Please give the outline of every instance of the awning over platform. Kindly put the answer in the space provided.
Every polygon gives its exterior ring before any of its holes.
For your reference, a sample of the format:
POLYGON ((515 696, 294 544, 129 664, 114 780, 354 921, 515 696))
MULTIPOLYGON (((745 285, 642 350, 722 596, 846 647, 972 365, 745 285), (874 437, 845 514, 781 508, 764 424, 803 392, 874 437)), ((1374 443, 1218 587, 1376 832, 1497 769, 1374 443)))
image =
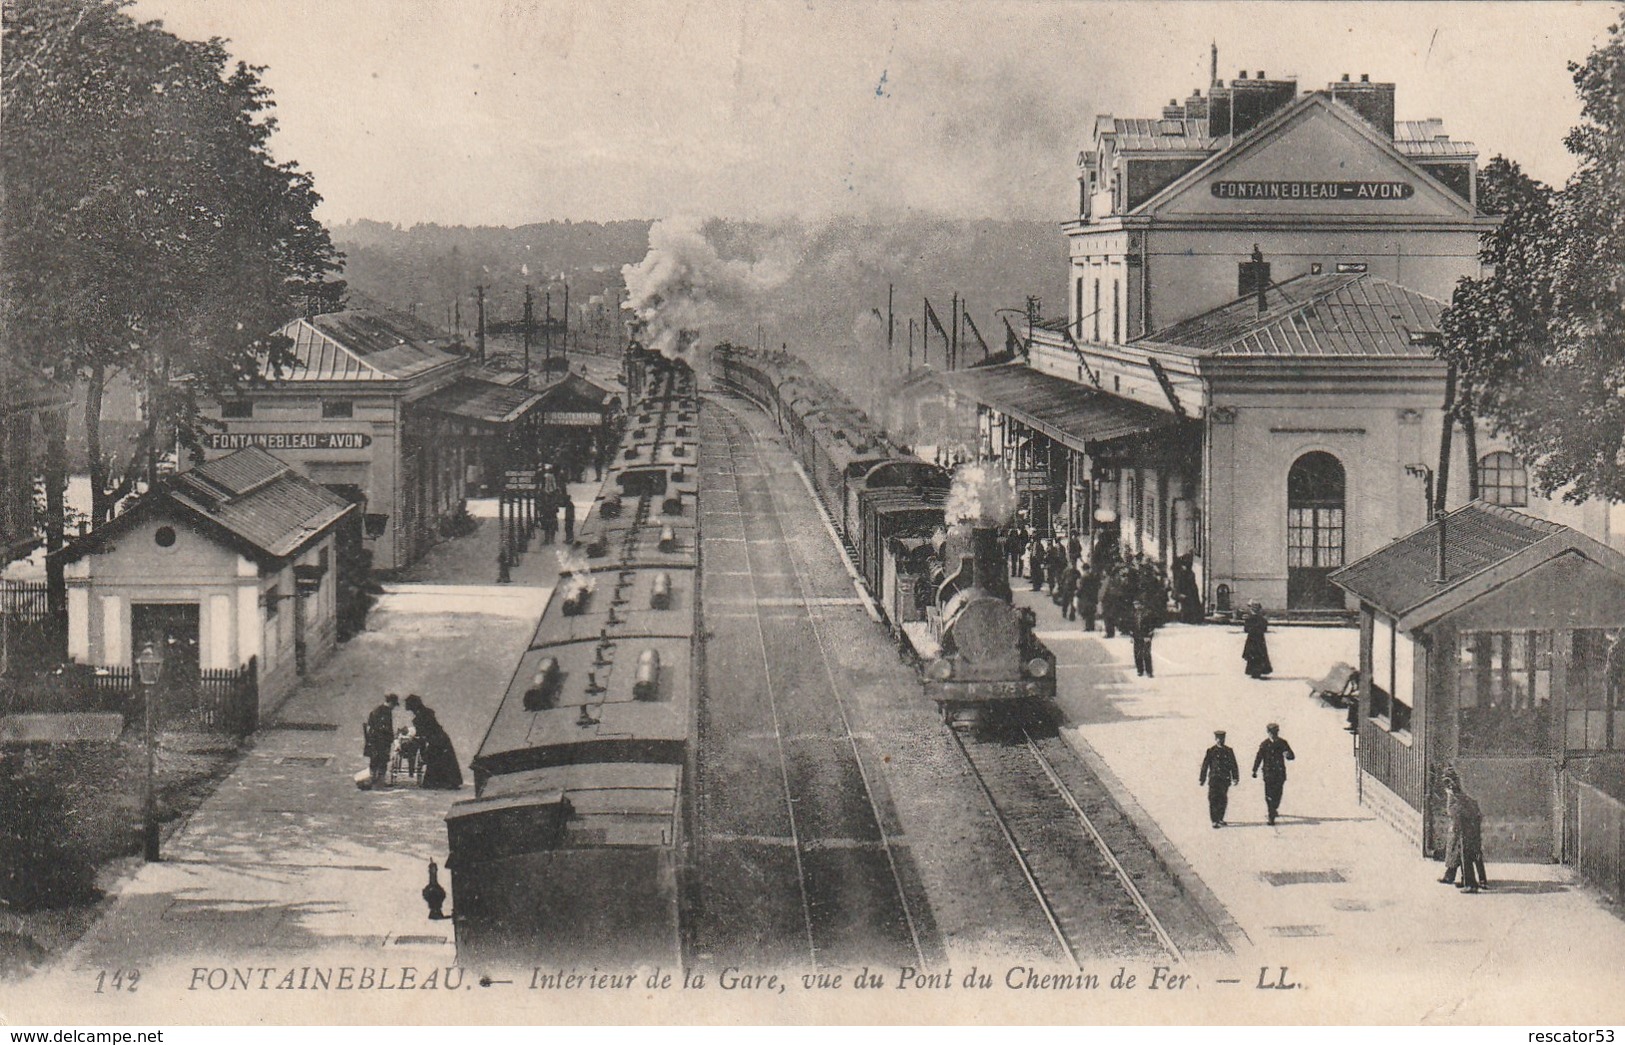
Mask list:
POLYGON ((942 376, 952 390, 998 410, 1079 451, 1088 452, 1088 445, 1176 426, 1178 419, 1173 413, 1097 389, 1044 374, 1025 365, 1014 363, 952 372, 942 376))
POLYGON ((505 425, 517 421, 541 402, 544 394, 521 387, 512 387, 474 379, 464 378, 416 402, 413 406, 469 421, 492 425, 505 425))

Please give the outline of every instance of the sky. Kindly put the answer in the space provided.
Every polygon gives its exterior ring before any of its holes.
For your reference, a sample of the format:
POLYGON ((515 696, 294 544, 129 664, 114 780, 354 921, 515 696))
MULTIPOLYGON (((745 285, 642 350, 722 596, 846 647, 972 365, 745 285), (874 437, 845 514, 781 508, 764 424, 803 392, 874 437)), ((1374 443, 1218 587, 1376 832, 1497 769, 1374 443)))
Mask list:
POLYGON ((696 215, 756 219, 939 216, 1064 220, 1076 207, 1076 157, 1089 143, 1096 113, 1157 117, 1163 104, 1208 84, 1210 45, 1217 43, 1219 77, 1229 80, 1242 70, 1298 77, 1301 89, 1321 88, 1344 73, 1397 83, 1398 118, 1440 117, 1453 137, 1477 142, 1483 160, 1502 152, 1542 179, 1560 183, 1573 169, 1561 139, 1579 115, 1567 61, 1584 59, 1621 11, 1613 3, 1093 3, 1068 0, 692 0, 137 0, 132 11, 188 38, 223 37, 236 57, 260 66, 278 104, 277 156, 313 172, 329 224, 364 218, 396 223, 497 224, 696 215))

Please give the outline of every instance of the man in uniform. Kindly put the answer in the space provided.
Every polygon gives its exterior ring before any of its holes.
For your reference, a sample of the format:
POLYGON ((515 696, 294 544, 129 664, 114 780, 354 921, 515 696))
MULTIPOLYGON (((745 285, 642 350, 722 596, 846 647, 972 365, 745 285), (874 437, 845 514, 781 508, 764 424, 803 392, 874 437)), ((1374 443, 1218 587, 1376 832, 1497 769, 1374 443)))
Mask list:
POLYGON ((1225 825, 1228 796, 1228 789, 1239 780, 1239 767, 1233 750, 1225 745, 1226 732, 1218 729, 1214 733, 1215 743, 1206 751, 1199 778, 1199 785, 1205 784, 1208 789, 1209 810, 1213 828, 1217 829, 1225 825))
POLYGON ((1285 761, 1295 760, 1295 756, 1288 742, 1279 736, 1279 725, 1270 722, 1266 727, 1268 735, 1258 748, 1252 768, 1252 777, 1257 778, 1262 768, 1269 826, 1275 824, 1286 778, 1285 761))
POLYGON ((394 736, 393 713, 399 702, 398 695, 391 693, 385 696, 384 701, 369 714, 364 725, 364 755, 369 761, 372 788, 379 787, 386 783, 394 736))

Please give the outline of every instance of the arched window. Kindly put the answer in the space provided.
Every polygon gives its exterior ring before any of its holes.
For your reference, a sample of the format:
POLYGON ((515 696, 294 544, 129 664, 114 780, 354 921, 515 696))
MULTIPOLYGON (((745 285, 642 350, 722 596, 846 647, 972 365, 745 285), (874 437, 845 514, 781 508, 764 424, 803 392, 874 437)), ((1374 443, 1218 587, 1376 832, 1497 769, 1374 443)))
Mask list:
POLYGON ((1299 457, 1288 473, 1288 521, 1287 532, 1288 604, 1290 608, 1340 608, 1343 604, 1341 591, 1328 580, 1329 573, 1344 564, 1345 508, 1345 473, 1340 461, 1328 452, 1314 451, 1299 457))
POLYGON ((1478 464, 1479 492, 1481 499, 1491 504, 1510 507, 1526 507, 1528 503, 1528 481, 1527 472, 1522 462, 1512 454, 1504 451, 1496 451, 1482 457, 1478 464))

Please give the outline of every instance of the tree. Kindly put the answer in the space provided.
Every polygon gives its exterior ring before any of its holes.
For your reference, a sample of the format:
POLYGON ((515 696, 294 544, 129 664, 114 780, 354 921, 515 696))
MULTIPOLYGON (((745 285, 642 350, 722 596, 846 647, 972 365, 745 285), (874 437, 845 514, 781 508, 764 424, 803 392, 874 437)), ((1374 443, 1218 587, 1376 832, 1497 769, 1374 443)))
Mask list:
MULTIPOLYGON (((83 383, 93 497, 92 526, 104 523, 175 432, 195 425, 198 400, 256 379, 261 359, 280 360, 289 347, 271 332, 332 289, 327 279, 343 261, 313 213, 320 199, 308 174, 271 156, 272 102, 255 66, 230 65, 222 40, 187 41, 123 13, 128 0, 15 0, 3 10, 9 55, 0 82, 6 116, 0 163, 5 189, 0 204, 0 332, 16 360, 60 384, 83 383), (100 413, 106 382, 122 371, 144 386, 148 424, 139 444, 123 460, 102 444, 100 413)), ((58 488, 66 476, 47 476, 48 490, 58 488)))
POLYGON ((1582 121, 1565 139, 1579 167, 1560 192, 1525 176, 1514 164, 1498 158, 1485 167, 1481 203, 1485 210, 1504 215, 1502 226, 1485 237, 1482 258, 1495 269, 1488 276, 1460 281, 1444 319, 1444 357, 1458 367, 1468 406, 1489 419, 1533 470, 1537 487, 1575 502, 1595 496, 1625 500, 1625 30, 1616 23, 1607 42, 1570 69, 1582 102, 1582 121))

